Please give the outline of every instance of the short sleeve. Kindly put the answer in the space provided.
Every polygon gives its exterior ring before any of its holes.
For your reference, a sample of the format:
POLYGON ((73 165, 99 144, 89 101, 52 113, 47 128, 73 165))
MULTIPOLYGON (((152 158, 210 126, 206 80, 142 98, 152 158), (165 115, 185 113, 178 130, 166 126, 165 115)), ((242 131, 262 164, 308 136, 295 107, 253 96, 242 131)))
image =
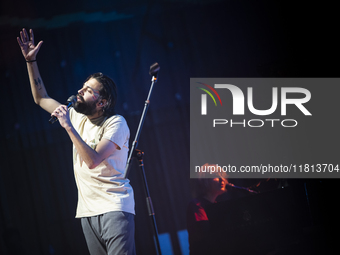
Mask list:
POLYGON ((125 119, 121 116, 120 115, 116 115, 108 119, 104 125, 103 138, 107 139, 113 142, 120 148, 117 149, 121 150, 124 146, 128 148, 128 144, 130 133, 128 126, 125 119))

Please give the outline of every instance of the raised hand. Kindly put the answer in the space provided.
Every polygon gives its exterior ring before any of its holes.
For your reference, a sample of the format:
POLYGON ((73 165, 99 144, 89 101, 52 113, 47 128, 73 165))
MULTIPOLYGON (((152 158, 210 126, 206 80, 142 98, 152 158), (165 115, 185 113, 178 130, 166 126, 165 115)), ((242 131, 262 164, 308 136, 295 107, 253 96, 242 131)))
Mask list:
POLYGON ((21 49, 23 55, 27 62, 28 61, 36 60, 36 56, 43 42, 44 41, 40 41, 35 47, 34 40, 34 36, 33 31, 34 30, 30 29, 30 35, 29 37, 25 28, 23 28, 21 32, 20 30, 20 39, 18 36, 17 39, 18 43, 21 49))

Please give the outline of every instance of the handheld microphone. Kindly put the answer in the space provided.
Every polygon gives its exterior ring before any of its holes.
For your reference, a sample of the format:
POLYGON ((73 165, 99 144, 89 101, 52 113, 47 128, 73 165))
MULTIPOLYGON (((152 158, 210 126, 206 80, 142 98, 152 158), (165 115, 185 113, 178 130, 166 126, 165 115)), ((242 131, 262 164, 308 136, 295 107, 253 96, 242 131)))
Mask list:
POLYGON ((254 194, 260 193, 249 188, 238 186, 235 185, 231 183, 226 183, 226 186, 228 186, 238 189, 242 189, 247 191, 251 193, 256 193, 254 194))
MULTIPOLYGON (((66 103, 67 107, 68 108, 72 107, 77 100, 77 97, 74 95, 73 95, 69 97, 66 103)), ((58 118, 56 116, 52 116, 49 121, 50 124, 53 124, 58 118)))

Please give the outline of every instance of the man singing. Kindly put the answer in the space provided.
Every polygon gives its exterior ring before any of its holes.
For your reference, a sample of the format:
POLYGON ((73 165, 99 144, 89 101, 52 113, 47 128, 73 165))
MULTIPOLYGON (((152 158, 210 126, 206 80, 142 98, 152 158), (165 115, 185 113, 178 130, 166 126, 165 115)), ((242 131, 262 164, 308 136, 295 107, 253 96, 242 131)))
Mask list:
POLYGON ((81 218, 82 227, 89 250, 92 255, 112 254, 135 254, 134 237, 134 203, 133 190, 128 180, 123 178, 127 159, 129 140, 129 129, 124 118, 114 113, 114 109, 117 97, 116 85, 110 78, 100 73, 95 73, 87 78, 82 88, 78 91, 77 98, 74 108, 68 108, 48 96, 38 69, 36 57, 43 42, 41 41, 35 46, 33 31, 28 34, 24 28, 17 39, 23 55, 26 61, 31 88, 35 103, 56 117, 69 136, 73 144, 74 175, 78 189, 78 201, 76 218, 81 218))

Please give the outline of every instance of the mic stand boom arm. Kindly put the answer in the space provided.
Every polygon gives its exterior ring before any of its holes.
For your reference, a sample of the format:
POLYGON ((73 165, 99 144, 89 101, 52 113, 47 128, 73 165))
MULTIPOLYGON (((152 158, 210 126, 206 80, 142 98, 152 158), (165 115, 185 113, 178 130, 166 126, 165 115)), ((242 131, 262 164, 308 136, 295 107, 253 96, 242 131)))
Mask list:
POLYGON ((132 145, 126 165, 124 178, 128 178, 127 177, 129 173, 131 160, 133 156, 135 149, 137 149, 138 142, 143 124, 144 124, 145 117, 150 103, 149 98, 150 98, 154 83, 155 83, 154 76, 152 78, 152 82, 147 99, 145 102, 145 103, 143 111, 139 124, 134 141, 133 140, 132 145))
POLYGON ((150 103, 150 99, 153 88, 154 85, 157 80, 157 75, 160 68, 158 64, 159 63, 154 63, 154 64, 150 66, 150 75, 152 75, 151 84, 147 99, 146 99, 144 107, 141 118, 139 124, 134 141, 132 142, 132 146, 130 151, 125 170, 124 178, 128 178, 127 177, 129 173, 131 160, 133 156, 135 149, 137 149, 138 142, 143 124, 145 119, 146 114, 150 103))

